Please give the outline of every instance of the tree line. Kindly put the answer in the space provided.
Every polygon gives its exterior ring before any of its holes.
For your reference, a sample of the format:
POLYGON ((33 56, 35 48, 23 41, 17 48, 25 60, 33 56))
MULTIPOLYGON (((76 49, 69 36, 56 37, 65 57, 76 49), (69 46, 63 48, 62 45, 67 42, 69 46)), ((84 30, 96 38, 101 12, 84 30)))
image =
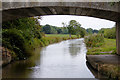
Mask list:
POLYGON ((115 39, 116 37, 116 27, 115 26, 111 28, 103 28, 99 30, 100 35, 101 34, 104 34, 104 37, 110 39, 115 39))
POLYGON ((54 26, 47 24, 43 26, 42 27, 42 32, 44 32, 46 34, 68 34, 68 29, 65 27, 60 27, 54 26))
POLYGON ((71 20, 67 26, 65 23, 61 23, 63 24, 63 27, 52 26, 52 25, 47 24, 43 26, 42 27, 42 32, 44 32, 46 34, 70 34, 70 38, 72 34, 73 35, 77 35, 79 37, 84 37, 86 33, 86 32, 85 28, 81 27, 81 24, 74 20, 71 20))
POLYGON ((63 27, 52 26, 52 25, 47 24, 43 26, 42 24, 42 30, 40 30, 46 34, 69 34, 71 38, 71 35, 75 35, 79 37, 82 37, 93 34, 103 34, 105 38, 109 38, 114 39, 116 38, 116 31, 115 26, 112 28, 103 28, 99 30, 94 29, 90 28, 86 29, 82 27, 81 28, 81 24, 75 20, 73 20, 69 21, 69 23, 67 26, 63 21, 62 25, 63 23, 63 27))

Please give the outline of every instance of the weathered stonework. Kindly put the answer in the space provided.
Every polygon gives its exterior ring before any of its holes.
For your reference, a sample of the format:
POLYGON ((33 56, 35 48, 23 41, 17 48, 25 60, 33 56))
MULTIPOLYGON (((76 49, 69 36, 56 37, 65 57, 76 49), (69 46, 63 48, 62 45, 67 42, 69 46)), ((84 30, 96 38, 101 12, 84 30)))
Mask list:
POLYGON ((118 2, 113 5, 110 4, 112 3, 106 2, 65 2, 64 0, 61 2, 4 2, 2 3, 3 21, 5 21, 10 20, 23 17, 37 16, 46 15, 73 15, 84 16, 88 16, 100 18, 106 19, 114 21, 117 21, 118 18, 120 18, 119 13, 120 15, 120 10, 118 8, 119 3, 118 2))
POLYGON ((117 52, 119 56, 120 54, 120 22, 117 22, 116 25, 116 41, 117 45, 116 43, 117 47, 116 45, 117 48, 117 52))

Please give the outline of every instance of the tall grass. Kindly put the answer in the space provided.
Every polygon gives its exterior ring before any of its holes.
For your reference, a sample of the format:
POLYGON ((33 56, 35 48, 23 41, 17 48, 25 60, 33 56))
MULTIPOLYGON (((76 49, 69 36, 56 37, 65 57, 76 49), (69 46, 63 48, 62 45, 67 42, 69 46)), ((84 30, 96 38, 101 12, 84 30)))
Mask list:
POLYGON ((116 54, 116 40, 115 39, 111 39, 103 38, 105 37, 101 34, 93 34, 95 35, 90 35, 86 37, 85 36, 85 41, 87 48, 88 46, 87 50, 88 48, 87 55, 99 55, 103 54, 101 55, 106 54, 116 54))
POLYGON ((103 54, 101 55, 106 54, 116 54, 116 40, 114 39, 109 39, 105 38, 104 40, 104 44, 102 46, 98 47, 88 48, 87 51, 88 49, 87 54, 88 55, 99 55, 103 54))
POLYGON ((104 41, 104 36, 101 34, 92 34, 94 35, 90 35, 86 37, 85 38, 85 42, 87 47, 98 47, 102 45, 104 41))
MULTIPOLYGON (((45 34, 46 37, 65 37, 69 38, 69 34, 45 34)), ((71 37, 76 37, 76 35, 71 35, 71 37)))
POLYGON ((65 34, 47 34, 47 36, 46 34, 44 38, 43 36, 40 40, 41 47, 42 46, 46 46, 50 44, 59 42, 65 40, 72 39, 76 39, 78 37, 74 35, 73 34, 71 38, 70 39, 69 35, 65 34))

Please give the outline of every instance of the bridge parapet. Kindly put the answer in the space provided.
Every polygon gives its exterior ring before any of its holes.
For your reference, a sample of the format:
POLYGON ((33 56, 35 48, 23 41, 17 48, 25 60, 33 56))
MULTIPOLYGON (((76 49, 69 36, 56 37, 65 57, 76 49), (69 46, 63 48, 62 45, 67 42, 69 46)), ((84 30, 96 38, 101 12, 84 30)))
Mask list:
POLYGON ((50 1, 46 2, 3 2, 2 5, 3 5, 2 8, 4 10, 15 9, 20 8, 35 7, 57 7, 55 6, 64 7, 76 7, 85 8, 89 8, 103 10, 111 11, 118 12, 120 13, 119 6, 119 2, 114 3, 114 5, 111 4, 111 2, 67 2, 63 0, 62 2, 48 2, 50 1))

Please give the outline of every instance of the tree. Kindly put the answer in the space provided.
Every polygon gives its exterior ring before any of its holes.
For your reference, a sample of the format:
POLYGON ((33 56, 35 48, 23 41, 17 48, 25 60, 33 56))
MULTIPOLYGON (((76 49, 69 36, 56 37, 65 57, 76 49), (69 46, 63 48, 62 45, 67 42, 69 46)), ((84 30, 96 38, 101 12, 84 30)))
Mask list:
POLYGON ((98 30, 94 29, 93 32, 94 33, 98 33, 98 30))
POLYGON ((58 28, 57 31, 58 34, 61 34, 62 33, 62 29, 58 28))
POLYGON ((68 34, 68 28, 67 27, 63 27, 62 30, 63 35, 64 34, 68 34))
POLYGON ((14 20, 13 20, 6 22, 2 23, 2 46, 9 49, 11 52, 12 50, 12 54, 13 52, 15 56, 19 58, 17 59, 24 59, 22 58, 27 57, 31 55, 33 53, 29 53, 31 52, 27 49, 33 49, 36 42, 36 38, 38 40, 42 38, 41 29, 41 27, 39 23, 38 22, 37 18, 31 17, 29 18, 22 18, 14 20))
POLYGON ((75 20, 71 20, 69 23, 69 25, 66 25, 64 22, 62 23, 64 28, 67 27, 69 35, 71 38, 71 34, 76 35, 79 37, 84 37, 85 33, 86 35, 86 30, 83 28, 82 28, 80 23, 75 20))
POLYGON ((63 27, 67 27, 66 23, 62 22, 63 27))
POLYGON ((75 29, 76 33, 77 36, 80 37, 84 37, 86 33, 86 30, 82 27, 77 26, 75 29))
POLYGON ((105 29, 104 34, 104 36, 105 38, 114 39, 116 38, 116 30, 114 26, 113 28, 111 28, 105 29))
POLYGON ((68 27, 67 29, 68 25, 66 23, 62 22, 63 27, 62 29, 63 33, 62 31, 63 34, 68 34, 68 27))
POLYGON ((93 34, 93 29, 91 28, 89 28, 86 30, 88 34, 93 34))
POLYGON ((103 34, 104 34, 104 32, 105 28, 101 28, 98 33, 103 34))
POLYGON ((86 35, 86 31, 84 27, 83 29, 81 26, 80 33, 81 37, 84 37, 86 35))
POLYGON ((46 24, 42 29, 43 29, 44 33, 49 34, 50 34, 50 29, 51 31, 50 25, 46 24))
POLYGON ((100 34, 104 34, 105 39, 106 38, 115 39, 116 37, 116 28, 114 27, 112 28, 103 28, 99 30, 99 31, 100 34))
POLYGON ((76 34, 75 30, 79 28, 81 25, 82 24, 80 24, 76 21, 75 20, 71 20, 69 23, 68 28, 67 26, 69 34, 70 38, 71 36, 71 34, 76 34))
POLYGON ((43 28, 42 26, 42 31, 47 34, 57 34, 57 31, 55 26, 52 26, 48 24, 46 24, 43 28))
POLYGON ((81 35, 81 29, 78 25, 75 29, 77 37, 80 37, 81 35))

